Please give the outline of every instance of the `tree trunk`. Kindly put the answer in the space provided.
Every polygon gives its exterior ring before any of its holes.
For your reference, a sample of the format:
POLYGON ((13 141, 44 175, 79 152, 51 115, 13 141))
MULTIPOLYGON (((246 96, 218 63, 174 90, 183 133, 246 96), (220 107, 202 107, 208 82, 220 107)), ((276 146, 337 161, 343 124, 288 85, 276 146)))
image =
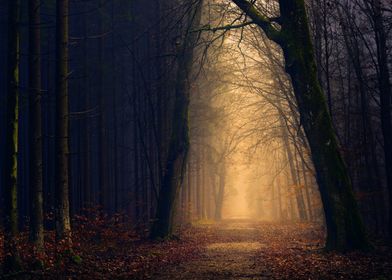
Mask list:
POLYGON ((9 31, 8 46, 7 86, 6 105, 6 121, 4 171, 4 188, 3 192, 4 198, 4 251, 7 256, 4 261, 4 273, 17 271, 21 269, 19 256, 16 244, 16 239, 18 232, 18 207, 17 203, 18 197, 18 187, 17 183, 18 177, 18 128, 19 106, 19 63, 20 41, 19 25, 20 17, 20 0, 10 0, 8 4, 9 6, 9 14, 8 27, 9 31))
MULTIPOLYGON (((305 204, 301 191, 298 187, 299 187, 299 179, 297 176, 296 170, 295 168, 293 152, 291 147, 291 143, 289 141, 287 129, 288 129, 284 123, 284 122, 281 116, 278 118, 280 119, 280 123, 282 134, 283 141, 286 151, 287 161, 288 159, 292 183, 291 187, 293 188, 293 192, 294 192, 297 205, 299 214, 299 219, 302 221, 308 220, 307 214, 306 211, 305 204)), ((278 100, 278 104, 279 108, 281 106, 279 101, 278 100)))
POLYGON ((326 218, 327 232, 326 249, 343 251, 368 248, 369 244, 353 192, 351 183, 346 166, 341 156, 324 95, 318 78, 312 43, 311 42, 304 0, 279 0, 281 15, 279 21, 282 27, 280 31, 272 26, 271 21, 258 12, 252 4, 245 0, 233 0, 259 27, 263 29, 267 36, 281 46, 284 54, 286 71, 290 75, 298 105, 301 120, 309 143, 316 172, 326 218))
POLYGON ((275 181, 276 182, 277 200, 277 204, 278 214, 277 216, 279 221, 282 221, 283 219, 283 217, 282 212, 283 214, 282 207, 282 203, 281 186, 281 181, 279 176, 278 175, 275 181))
POLYGON ((71 242, 71 231, 69 209, 69 112, 68 79, 68 24, 69 0, 57 0, 56 7, 56 94, 57 92, 56 101, 56 175, 56 240, 65 240, 69 245, 71 242))
POLYGON ((327 227, 327 249, 346 250, 364 248, 368 247, 368 242, 355 199, 347 169, 340 154, 336 137, 327 108, 324 96, 317 77, 317 72, 308 27, 304 1, 280 0, 282 23, 282 46, 286 63, 286 70, 291 78, 300 113, 301 120, 311 148, 312 157, 317 174, 317 180, 320 190, 325 212, 327 227))
MULTIPOLYGON (((91 148, 91 139, 90 132, 91 128, 89 115, 84 119, 83 130, 83 147, 84 151, 83 166, 83 179, 84 203, 83 207, 90 210, 94 203, 93 189, 92 184, 92 171, 91 148)), ((87 39, 85 39, 81 42, 82 54, 83 75, 86 79, 83 84, 84 104, 84 110, 86 111, 90 110, 90 90, 89 83, 90 75, 89 73, 91 68, 90 67, 88 52, 88 48, 87 39)), ((82 21, 83 37, 86 38, 89 36, 88 31, 88 21, 86 17, 82 17, 83 23, 82 21)), ((91 7, 86 3, 82 12, 86 12, 91 7)))
POLYGON ((391 112, 391 103, 392 93, 390 79, 390 75, 388 63, 388 59, 387 36, 384 25, 382 12, 381 11, 381 4, 380 0, 374 0, 374 15, 373 22, 374 20, 375 33, 377 48, 377 59, 379 70, 378 75, 380 95, 381 113, 381 120, 384 143, 384 147, 385 165, 389 195, 389 233, 392 237, 392 135, 391 112))
POLYGON ((196 150, 197 155, 195 156, 196 180, 195 188, 196 194, 196 215, 198 220, 202 219, 202 203, 201 180, 201 161, 200 148, 199 146, 196 150))
POLYGON ((30 103, 30 129, 31 143, 30 174, 31 178, 30 183, 31 208, 30 217, 30 239, 38 251, 42 251, 44 247, 43 208, 43 161, 42 138, 42 111, 41 76, 41 61, 40 57, 41 53, 40 40, 40 12, 41 0, 30 0, 29 3, 29 89, 30 95, 29 99, 30 103))
POLYGON ((187 212, 187 221, 190 222, 191 222, 192 216, 192 181, 191 162, 191 152, 188 157, 187 172, 187 189, 188 187, 187 196, 187 208, 186 206, 187 212))
POLYGON ((108 159, 107 146, 106 119, 106 114, 107 114, 105 109, 107 101, 105 95, 104 80, 105 76, 104 53, 104 22, 105 18, 104 15, 103 1, 101 0, 99 2, 99 16, 98 27, 100 34, 98 45, 98 67, 97 71, 98 77, 97 83, 98 91, 98 103, 99 109, 98 126, 99 132, 98 141, 99 163, 98 167, 99 171, 99 184, 98 188, 99 192, 98 196, 99 198, 99 205, 102 211, 108 211, 109 209, 107 204, 108 198, 108 176, 107 172, 108 168, 107 165, 108 159))
POLYGON ((221 169, 219 176, 218 174, 219 179, 219 183, 218 190, 216 197, 215 210, 215 218, 214 216, 215 221, 221 221, 222 219, 222 211, 224 198, 225 190, 226 181, 225 183, 226 175, 225 165, 223 163, 221 169))
MULTIPOLYGON (((311 187, 309 183, 308 182, 306 171, 306 168, 304 160, 300 158, 301 159, 297 159, 301 162, 302 172, 302 173, 304 184, 306 199, 308 207, 309 220, 311 221, 315 220, 312 218, 314 218, 312 206, 311 191, 311 187)), ((303 147, 301 147, 299 152, 303 153, 303 147)))
MULTIPOLYGON (((112 73, 112 113, 113 121, 112 119, 113 127, 113 142, 112 146, 113 160, 113 173, 114 199, 114 212, 117 213, 119 212, 119 196, 118 173, 117 175, 118 169, 118 127, 117 129, 118 121, 117 96, 117 57, 115 47, 115 35, 113 32, 111 39, 111 47, 112 73)), ((113 31, 115 27, 115 2, 112 2, 111 9, 111 27, 113 31)))
MULTIPOLYGON (((189 96, 190 84, 189 77, 193 61, 193 51, 198 39, 197 34, 188 30, 185 36, 184 43, 180 52, 178 60, 178 68, 175 93, 174 112, 172 122, 172 132, 169 144, 169 149, 166 164, 165 172, 162 182, 158 201, 156 217, 151 230, 150 238, 164 238, 169 236, 172 232, 173 211, 176 204, 175 202, 178 190, 182 182, 184 174, 189 146, 188 123, 189 96)), ((192 30, 199 25, 201 17, 201 12, 203 0, 195 4, 188 28, 192 30)))

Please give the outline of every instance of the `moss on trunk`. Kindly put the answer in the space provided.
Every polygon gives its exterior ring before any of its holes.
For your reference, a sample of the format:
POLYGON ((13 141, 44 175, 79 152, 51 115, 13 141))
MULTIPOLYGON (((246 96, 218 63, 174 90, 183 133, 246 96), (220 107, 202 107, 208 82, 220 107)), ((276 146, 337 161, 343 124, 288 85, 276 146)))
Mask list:
POLYGON ((281 16, 278 21, 281 26, 280 32, 273 26, 268 18, 266 18, 254 8, 252 4, 246 0, 233 0, 258 26, 264 30, 268 38, 280 45, 284 54, 286 71, 290 75, 298 105, 301 120, 310 146, 313 162, 315 167, 326 219, 327 229, 327 236, 326 249, 343 251, 369 248, 369 244, 353 192, 351 183, 347 169, 339 151, 339 147, 330 116, 328 112, 326 100, 318 79, 314 53, 309 30, 304 0, 279 0, 281 16))
POLYGON ((324 208, 327 226, 327 236, 326 249, 343 251, 354 249, 364 249, 369 247, 364 227, 359 212, 346 166, 341 156, 337 139, 332 124, 324 94, 318 79, 312 43, 310 37, 304 0, 280 0, 282 24, 281 38, 281 45, 284 53, 286 70, 291 78, 300 113, 301 120, 311 149, 312 158, 317 174, 317 180, 320 190, 324 208))

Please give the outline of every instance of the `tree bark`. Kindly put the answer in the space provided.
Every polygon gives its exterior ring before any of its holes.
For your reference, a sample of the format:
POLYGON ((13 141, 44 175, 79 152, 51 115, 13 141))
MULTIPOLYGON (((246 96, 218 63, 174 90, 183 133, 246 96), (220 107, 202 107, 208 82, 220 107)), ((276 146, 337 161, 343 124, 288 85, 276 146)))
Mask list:
POLYGON ((42 105, 41 82, 41 68, 40 23, 40 12, 41 0, 30 0, 29 3, 29 89, 30 95, 29 99, 30 103, 30 132, 31 142, 30 147, 31 151, 30 166, 30 194, 31 198, 30 227, 30 239, 38 251, 42 251, 44 247, 43 209, 43 160, 42 137, 42 105))
POLYGON ((69 0, 57 0, 56 7, 56 94, 56 167, 56 238, 58 240, 65 240, 69 245, 71 242, 71 230, 69 210, 69 107, 68 84, 68 38, 69 33, 68 24, 69 0))
POLYGON ((98 28, 101 35, 100 36, 98 44, 98 66, 97 73, 98 79, 97 83, 98 93, 98 104, 99 108, 98 127, 99 131, 98 142, 99 164, 98 166, 99 172, 99 184, 98 188, 99 192, 98 196, 99 198, 99 205, 102 211, 108 211, 109 209, 107 204, 108 198, 108 176, 107 172, 108 168, 107 164, 108 160, 107 142, 106 123, 106 114, 107 114, 105 109, 107 101, 105 95, 104 80, 105 76, 104 43, 104 21, 105 19, 104 14, 103 1, 99 0, 99 15, 98 28))
MULTIPOLYGON (((158 201, 156 217, 152 227, 150 237, 154 239, 157 238, 167 238, 172 232, 173 211, 176 204, 175 202, 178 190, 182 183, 184 175, 189 147, 189 136, 188 117, 190 84, 189 77, 193 61, 193 51, 198 39, 196 33, 187 31, 178 59, 178 68, 175 93, 174 109, 174 113, 172 121, 172 132, 169 144, 169 149, 166 164, 165 172, 162 182, 158 201)), ((191 30, 199 25, 201 18, 201 11, 203 2, 202 0, 195 4, 188 27, 191 30)))
POLYGON ((20 35, 19 31, 20 17, 20 0, 10 0, 8 4, 9 6, 8 33, 9 31, 8 44, 7 88, 6 103, 6 122, 4 170, 4 225, 4 251, 7 257, 4 260, 4 272, 7 273, 17 271, 21 269, 20 260, 16 243, 16 239, 18 232, 18 148, 18 128, 19 106, 19 69, 20 47, 20 35))
POLYGON ((298 105, 301 121, 309 143, 316 172, 326 218, 327 232, 326 249, 343 251, 357 249, 364 249, 369 247, 368 241, 353 192, 347 169, 340 153, 338 144, 327 107, 326 101, 318 78, 312 43, 311 42, 304 0, 279 0, 281 15, 279 21, 281 25, 281 30, 276 29, 269 19, 265 17, 247 0, 233 0, 259 27, 263 29, 268 38, 279 44, 282 48, 285 60, 285 68, 291 79, 298 105))

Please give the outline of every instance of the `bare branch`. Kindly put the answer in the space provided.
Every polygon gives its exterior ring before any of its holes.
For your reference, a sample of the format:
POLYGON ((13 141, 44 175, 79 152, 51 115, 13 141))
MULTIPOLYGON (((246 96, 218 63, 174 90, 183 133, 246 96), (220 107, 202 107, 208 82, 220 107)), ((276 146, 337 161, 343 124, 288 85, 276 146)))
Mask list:
POLYGON ((257 10, 253 4, 246 0, 232 0, 249 18, 263 30, 268 38, 278 44, 281 44, 281 38, 280 31, 273 26, 272 23, 274 20, 274 22, 279 23, 279 21, 277 17, 272 20, 262 14, 257 10))
POLYGON ((234 25, 229 25, 214 27, 209 26, 211 25, 206 25, 201 28, 196 30, 192 30, 191 32, 198 32, 209 31, 214 32, 224 30, 222 31, 227 31, 233 29, 237 29, 242 28, 249 25, 256 24, 252 21, 248 21, 250 22, 245 22, 240 24, 234 25))

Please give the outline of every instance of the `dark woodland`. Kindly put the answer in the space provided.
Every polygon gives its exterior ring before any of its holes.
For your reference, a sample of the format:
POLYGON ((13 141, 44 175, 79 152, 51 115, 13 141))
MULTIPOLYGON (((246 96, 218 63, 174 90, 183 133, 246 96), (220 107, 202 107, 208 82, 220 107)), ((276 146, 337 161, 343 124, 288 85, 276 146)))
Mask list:
POLYGON ((392 279, 392 0, 0 0, 0 279, 392 279))

